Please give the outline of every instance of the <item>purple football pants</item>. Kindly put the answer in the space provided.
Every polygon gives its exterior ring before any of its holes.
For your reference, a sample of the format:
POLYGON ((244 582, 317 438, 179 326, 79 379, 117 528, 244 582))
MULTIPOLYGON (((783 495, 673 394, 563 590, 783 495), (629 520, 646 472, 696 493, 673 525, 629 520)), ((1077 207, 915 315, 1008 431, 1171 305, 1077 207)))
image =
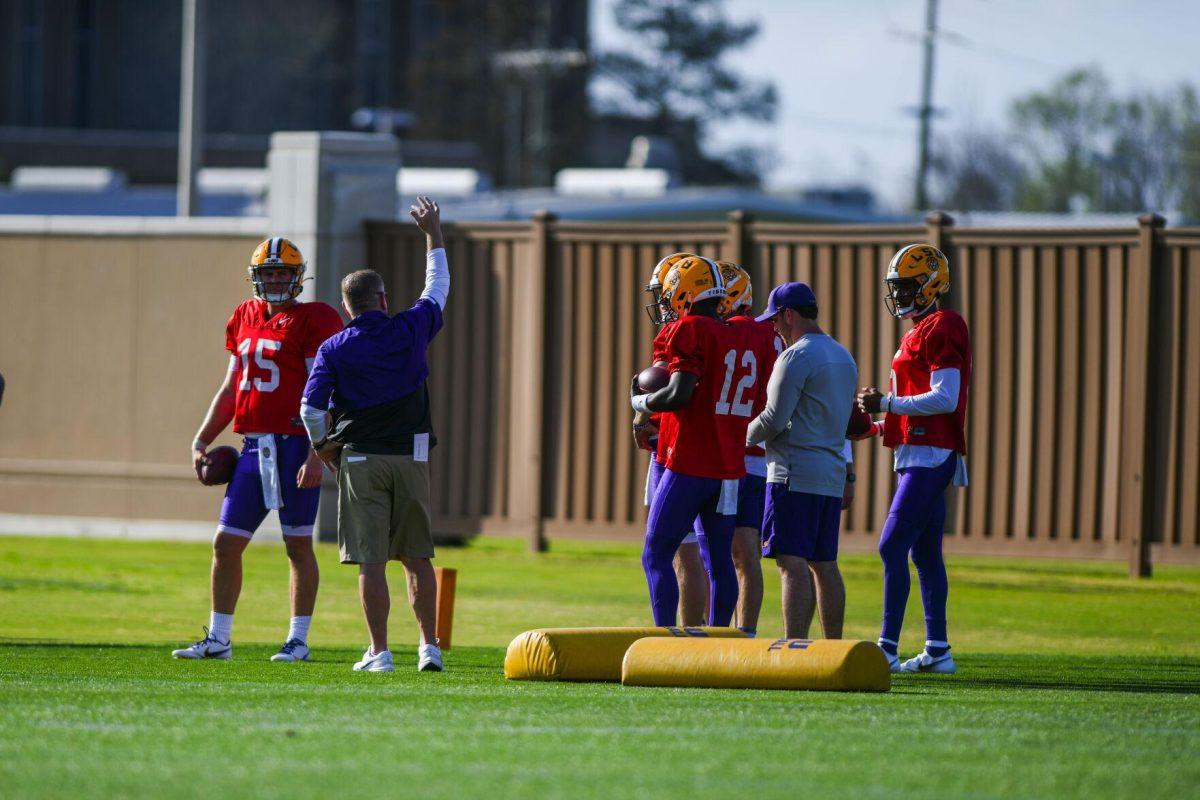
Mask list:
POLYGON ((944 493, 952 480, 957 466, 957 455, 952 453, 942 465, 932 468, 913 467, 899 470, 898 485, 883 530, 878 549, 884 565, 884 608, 881 638, 898 643, 910 589, 908 562, 909 552, 917 569, 925 615, 927 640, 947 641, 946 609, 948 593, 948 580, 942 552, 942 544, 946 511, 944 493))
MULTIPOLYGON (((259 460, 259 443, 255 437, 246 437, 232 479, 227 488, 220 513, 218 531, 250 539, 268 514, 263 492, 259 460)), ((274 439, 278 450, 277 459, 282 505, 278 514, 284 536, 312 536, 320 495, 320 488, 302 489, 297 486, 297 473, 307 459, 310 449, 308 438, 303 435, 287 435, 275 434, 274 439)))
POLYGON ((642 562, 646 574, 655 626, 675 626, 680 587, 673 568, 674 555, 694 520, 699 518, 698 542, 710 582, 708 625, 729 626, 738 598, 737 578, 731 551, 736 516, 718 513, 722 480, 684 475, 665 468, 650 505, 642 562))

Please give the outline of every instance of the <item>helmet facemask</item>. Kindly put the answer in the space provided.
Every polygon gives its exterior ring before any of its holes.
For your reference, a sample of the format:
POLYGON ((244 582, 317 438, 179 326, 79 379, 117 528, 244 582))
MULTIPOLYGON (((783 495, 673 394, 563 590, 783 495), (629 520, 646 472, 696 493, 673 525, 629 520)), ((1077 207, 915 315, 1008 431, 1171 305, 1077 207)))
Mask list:
POLYGON ((663 296, 663 286, 659 283, 652 283, 645 286, 645 291, 651 294, 652 302, 644 306, 647 313, 652 323, 657 329, 668 323, 675 321, 678 317, 663 296))
POLYGON ((908 318, 922 311, 920 290, 925 281, 917 278, 905 278, 889 276, 884 282, 888 292, 884 297, 884 302, 887 309, 892 316, 898 319, 908 318))
POLYGON ((255 297, 274 304, 287 302, 295 298, 301 293, 304 273, 304 267, 280 264, 264 264, 248 266, 249 280, 252 284, 255 297), (261 273, 267 270, 277 270, 284 269, 289 271, 292 277, 286 283, 278 281, 267 281, 261 273))

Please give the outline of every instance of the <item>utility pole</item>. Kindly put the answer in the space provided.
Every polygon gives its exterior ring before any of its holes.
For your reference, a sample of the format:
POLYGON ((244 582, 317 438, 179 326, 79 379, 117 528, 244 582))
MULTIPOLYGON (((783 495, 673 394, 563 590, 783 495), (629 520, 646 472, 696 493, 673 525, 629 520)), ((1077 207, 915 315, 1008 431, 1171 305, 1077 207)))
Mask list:
POLYGON ((202 143, 204 125, 205 47, 205 0, 183 0, 180 107, 178 147, 177 188, 176 214, 181 217, 195 216, 199 214, 198 194, 196 184, 196 173, 201 163, 202 143))
POLYGON ((919 122, 918 145, 918 157, 914 203, 916 210, 925 210, 928 205, 926 182, 929 160, 929 143, 931 119, 934 113, 932 102, 932 91, 934 66, 937 10, 938 0, 926 0, 926 22, 924 36, 924 51, 921 91, 921 101, 917 111, 919 122))
POLYGON ((551 79, 571 69, 581 68, 588 63, 587 53, 575 48, 556 49, 534 48, 534 49, 501 51, 492 57, 492 67, 509 81, 506 91, 506 180, 513 186, 523 185, 522 168, 527 147, 532 153, 530 174, 532 185, 547 185, 551 179, 548 158, 551 135, 549 130, 548 93, 551 79), (532 131, 526 136, 521 136, 524 126, 522 97, 525 87, 532 87, 534 94, 530 101, 533 119, 530 124, 532 131))

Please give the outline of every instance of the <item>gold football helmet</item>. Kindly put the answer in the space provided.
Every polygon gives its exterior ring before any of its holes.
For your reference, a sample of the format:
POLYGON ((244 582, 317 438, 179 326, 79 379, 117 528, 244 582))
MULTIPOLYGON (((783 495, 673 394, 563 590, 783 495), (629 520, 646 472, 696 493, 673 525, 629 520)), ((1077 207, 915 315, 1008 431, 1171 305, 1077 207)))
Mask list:
POLYGON ((888 310, 896 318, 907 318, 921 315, 935 304, 939 296, 948 292, 950 288, 950 278, 948 260, 938 249, 926 244, 911 244, 900 249, 890 261, 885 283, 888 292, 883 299, 888 310))
POLYGON ((680 261, 669 270, 663 282, 662 302, 677 318, 686 315, 695 303, 712 298, 725 299, 726 291, 720 268, 712 260, 697 256, 690 256, 680 261))
MULTIPOLYGON (((274 237, 260 243, 254 251, 248 268, 249 280, 254 288, 255 297, 271 303, 282 303, 294 298, 300 294, 306 268, 306 264, 299 248, 288 239, 281 237, 274 237), (284 291, 268 291, 268 284, 260 274, 260 270, 284 268, 291 270, 292 276, 284 291)), ((275 288, 279 284, 275 284, 270 288, 275 288)))
POLYGON ((725 284, 726 292, 726 299, 719 307, 718 312, 723 318, 731 316, 742 310, 749 310, 752 306, 752 295, 751 278, 747 270, 734 262, 726 261, 716 261, 725 284))
POLYGON ((660 326, 677 318, 666 304, 662 303, 662 290, 664 281, 671 268, 685 258, 695 257, 692 253, 677 252, 662 258, 655 266, 649 283, 645 286, 645 291, 651 294, 653 300, 645 308, 654 326, 660 326))

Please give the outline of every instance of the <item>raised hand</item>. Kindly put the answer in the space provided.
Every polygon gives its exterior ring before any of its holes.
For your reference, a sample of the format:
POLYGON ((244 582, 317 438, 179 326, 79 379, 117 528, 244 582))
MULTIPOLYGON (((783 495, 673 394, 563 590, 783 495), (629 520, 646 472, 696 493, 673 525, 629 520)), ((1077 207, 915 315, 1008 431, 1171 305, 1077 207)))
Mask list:
POLYGON ((410 206, 410 214, 420 229, 428 235, 432 236, 440 232, 440 210, 438 204, 429 197, 419 196, 416 203, 410 206))

